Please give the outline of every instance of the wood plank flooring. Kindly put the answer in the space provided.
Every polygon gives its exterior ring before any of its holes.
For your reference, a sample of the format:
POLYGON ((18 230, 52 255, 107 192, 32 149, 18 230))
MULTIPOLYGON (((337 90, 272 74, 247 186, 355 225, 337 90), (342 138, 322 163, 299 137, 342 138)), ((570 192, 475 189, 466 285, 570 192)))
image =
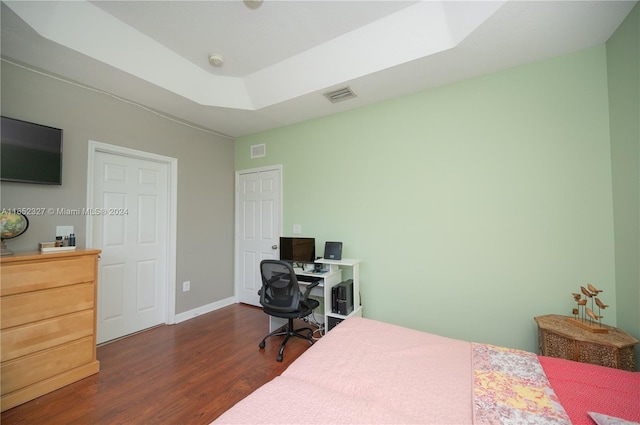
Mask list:
POLYGON ((241 304, 235 304, 172 326, 162 326, 98 347, 97 354, 100 365, 99 373, 2 413, 0 420, 3 425, 25 424, 34 425, 83 424, 151 424, 155 425, 168 424, 192 425, 207 424, 254 390, 278 375, 310 345, 297 337, 288 341, 282 364, 275 360, 281 339, 277 337, 268 339, 265 350, 258 349, 259 342, 268 332, 268 316, 259 308, 241 304))

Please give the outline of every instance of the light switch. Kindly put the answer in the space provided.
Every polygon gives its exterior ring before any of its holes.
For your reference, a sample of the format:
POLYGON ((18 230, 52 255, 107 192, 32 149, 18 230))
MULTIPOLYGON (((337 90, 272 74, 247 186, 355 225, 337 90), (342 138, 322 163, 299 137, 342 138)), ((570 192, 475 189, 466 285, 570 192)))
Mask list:
POLYGON ((73 226, 56 226, 56 236, 68 237, 71 233, 74 233, 74 229, 73 226))
POLYGON ((293 227, 293 234, 301 234, 302 232, 302 226, 299 224, 294 224, 293 227))

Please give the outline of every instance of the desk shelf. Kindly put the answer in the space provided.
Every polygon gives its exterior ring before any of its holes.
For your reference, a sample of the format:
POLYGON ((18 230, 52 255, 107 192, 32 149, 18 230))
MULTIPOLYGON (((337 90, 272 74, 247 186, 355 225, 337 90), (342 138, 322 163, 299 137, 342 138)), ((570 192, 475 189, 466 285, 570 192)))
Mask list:
MULTIPOLYGON (((328 266, 328 271, 322 273, 306 272, 296 269, 295 271, 297 275, 310 276, 320 278, 320 283, 311 292, 311 296, 322 298, 324 301, 320 311, 316 310, 316 317, 320 314, 324 327, 325 332, 329 330, 339 322, 349 317, 356 316, 362 317, 362 309, 360 297, 359 278, 359 265, 362 260, 354 259, 333 260, 319 259, 314 263, 328 266), (332 312, 332 288, 343 281, 342 273, 343 269, 351 267, 353 283, 353 294, 354 310, 348 315, 343 315, 332 312)), ((270 330, 272 331, 285 324, 287 320, 274 317, 270 317, 270 330)), ((306 286, 307 282, 299 281, 301 286, 306 286)))
POLYGON ((325 332, 329 330, 338 323, 346 318, 355 316, 362 317, 362 309, 360 297, 359 268, 361 260, 357 259, 346 259, 338 260, 318 259, 315 263, 329 266, 328 275, 338 274, 341 277, 337 281, 331 280, 325 282, 324 287, 324 314, 325 332), (353 283, 353 300, 354 310, 348 315, 343 315, 332 312, 331 300, 332 298, 332 288, 336 285, 342 282, 342 268, 351 268, 353 283))

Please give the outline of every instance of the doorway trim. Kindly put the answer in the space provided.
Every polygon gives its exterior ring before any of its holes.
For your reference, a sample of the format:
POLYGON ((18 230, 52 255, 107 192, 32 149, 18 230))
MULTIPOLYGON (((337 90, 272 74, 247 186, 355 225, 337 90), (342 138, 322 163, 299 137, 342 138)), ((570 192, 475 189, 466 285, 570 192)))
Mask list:
MULTIPOLYGON (((95 154, 99 152, 165 164, 168 166, 169 180, 167 197, 168 201, 167 206, 167 226, 165 230, 167 235, 166 257, 167 261, 166 271, 167 277, 166 292, 166 311, 165 324, 175 324, 176 284, 176 258, 177 228, 177 172, 178 160, 174 158, 91 140, 88 140, 87 186, 87 196, 86 200, 87 208, 94 208, 93 201, 95 172, 94 168, 95 160, 95 154)), ((99 247, 93 247, 93 234, 94 220, 92 215, 86 215, 86 247, 99 249, 99 247)))
POLYGON ((279 227, 282 234, 283 218, 283 201, 284 197, 283 190, 284 183, 283 176, 283 168, 282 164, 277 164, 275 165, 267 166, 249 169, 236 170, 235 175, 235 233, 234 238, 235 242, 234 251, 234 299, 237 304, 239 301, 240 274, 239 270, 240 266, 239 241, 240 212, 239 203, 240 198, 239 193, 239 180, 241 175, 270 171, 278 171, 280 175, 280 215, 277 219, 279 220, 279 227))

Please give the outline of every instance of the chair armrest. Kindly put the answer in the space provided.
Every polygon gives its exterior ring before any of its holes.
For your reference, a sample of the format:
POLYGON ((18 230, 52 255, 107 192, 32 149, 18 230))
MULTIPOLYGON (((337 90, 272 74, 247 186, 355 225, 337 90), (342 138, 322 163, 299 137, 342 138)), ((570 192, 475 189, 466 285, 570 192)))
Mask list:
POLYGON ((308 297, 312 289, 319 285, 320 282, 318 281, 314 282, 313 282, 308 285, 303 295, 303 300, 307 300, 308 297))

